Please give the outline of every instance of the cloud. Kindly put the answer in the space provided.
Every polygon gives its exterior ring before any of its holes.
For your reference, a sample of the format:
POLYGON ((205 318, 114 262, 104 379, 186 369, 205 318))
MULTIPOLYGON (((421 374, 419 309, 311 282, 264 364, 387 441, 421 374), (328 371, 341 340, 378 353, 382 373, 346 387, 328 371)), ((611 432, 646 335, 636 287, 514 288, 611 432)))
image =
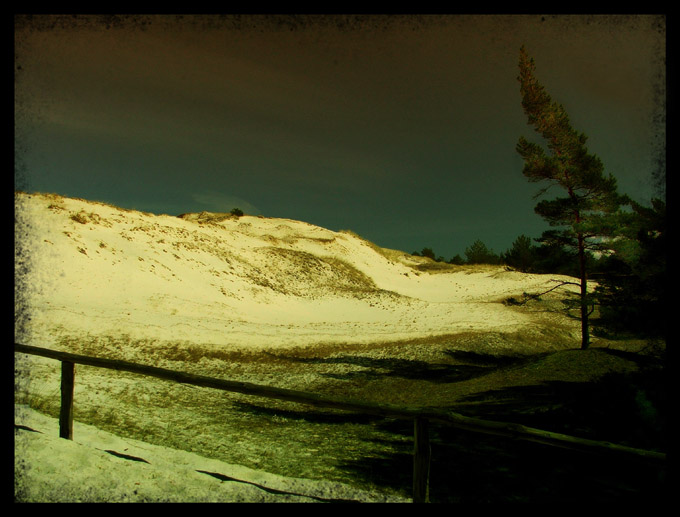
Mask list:
POLYGON ((204 193, 195 193, 191 195, 192 199, 196 202, 205 206, 205 211, 222 212, 229 212, 234 208, 238 208, 248 215, 258 215, 261 213, 259 209, 247 201, 232 195, 218 192, 208 192, 204 193))

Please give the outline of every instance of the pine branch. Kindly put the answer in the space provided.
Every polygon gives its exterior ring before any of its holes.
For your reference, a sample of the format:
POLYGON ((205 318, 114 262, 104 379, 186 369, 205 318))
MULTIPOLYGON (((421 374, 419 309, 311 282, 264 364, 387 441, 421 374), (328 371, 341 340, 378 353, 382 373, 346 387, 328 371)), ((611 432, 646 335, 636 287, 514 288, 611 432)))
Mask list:
POLYGON ((523 301, 517 303, 517 305, 524 305, 529 301, 533 299, 537 299, 546 294, 556 289, 565 285, 571 285, 580 286, 580 284, 575 282, 568 281, 550 280, 553 282, 559 282, 559 284, 551 288, 546 291, 536 294, 532 295, 526 294, 528 293, 523 293, 524 299, 523 301))

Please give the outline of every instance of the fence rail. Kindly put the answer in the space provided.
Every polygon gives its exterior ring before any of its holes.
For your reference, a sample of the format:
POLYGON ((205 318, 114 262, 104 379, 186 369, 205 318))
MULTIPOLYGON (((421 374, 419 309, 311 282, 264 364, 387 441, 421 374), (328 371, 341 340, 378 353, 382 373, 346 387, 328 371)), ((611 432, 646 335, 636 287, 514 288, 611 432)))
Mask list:
POLYGON ((86 356, 15 343, 15 352, 51 358, 62 362, 60 426, 60 437, 68 439, 73 438, 73 399, 75 375, 75 364, 79 364, 134 373, 191 385, 311 405, 316 407, 331 408, 385 417, 414 420, 413 502, 428 502, 430 451, 428 433, 428 422, 435 421, 468 431, 504 436, 510 438, 601 454, 621 454, 663 463, 667 457, 665 453, 640 449, 613 443, 593 440, 532 428, 519 424, 485 420, 466 416, 454 412, 427 408, 416 408, 373 403, 308 392, 215 378, 124 361, 86 356))

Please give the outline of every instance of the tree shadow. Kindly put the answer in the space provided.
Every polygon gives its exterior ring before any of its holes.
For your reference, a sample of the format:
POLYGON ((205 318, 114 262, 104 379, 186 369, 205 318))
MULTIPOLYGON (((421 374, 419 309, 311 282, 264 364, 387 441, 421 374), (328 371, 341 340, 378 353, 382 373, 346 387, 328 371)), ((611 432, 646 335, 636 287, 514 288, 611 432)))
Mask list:
MULTIPOLYGON (((449 502, 613 503, 654 504, 668 499, 665 466, 626 456, 598 455, 501 437, 463 431, 431 421, 430 428, 431 454, 430 501, 449 502)), ((491 420, 513 422, 541 429, 652 450, 665 451, 667 442, 665 419, 666 405, 664 391, 658 389, 659 381, 657 372, 650 371, 633 375, 611 374, 595 383, 551 382, 538 386, 524 386, 486 392, 468 398, 463 414, 491 420)), ((397 487, 406 494, 410 489, 412 467, 410 451, 404 444, 398 453, 345 462, 341 467, 359 477, 369 477, 373 483, 397 487)), ((383 429, 404 436, 413 434, 413 423, 383 421, 383 429)))
MULTIPOLYGON (((463 431, 430 423, 431 455, 429 498, 433 503, 623 503, 661 504, 666 498, 665 468, 624 458, 604 458, 570 450, 463 431)), ((375 484, 395 488, 405 495, 411 495, 413 460, 407 446, 400 452, 345 462, 339 467, 375 484)))
POLYGON ((549 381, 536 386, 519 386, 490 391, 466 397, 462 402, 466 404, 466 413, 475 417, 516 422, 524 425, 601 441, 610 441, 633 447, 652 450, 666 450, 668 442, 667 431, 667 401, 664 376, 660 371, 650 370, 626 374, 616 373, 607 374, 594 382, 549 381))
POLYGON ((420 380, 438 383, 452 383, 468 380, 487 374, 496 369, 516 364, 527 360, 526 356, 495 356, 486 354, 448 350, 444 352, 456 363, 433 363, 419 360, 392 358, 372 358, 363 356, 349 355, 328 358, 322 357, 303 358, 291 356, 276 355, 277 358, 299 363, 318 365, 349 365, 362 368, 362 370, 341 373, 327 372, 319 372, 321 377, 350 381, 365 381, 374 380, 386 377, 394 377, 412 380, 420 380))
POLYGON ((451 350, 444 351, 448 356, 459 362, 467 364, 476 365, 480 367, 496 368, 515 365, 539 358, 544 356, 544 353, 536 354, 528 356, 524 355, 496 355, 471 351, 451 350))
MULTIPOLYGON (((598 348, 597 350, 601 353, 621 358, 635 363, 640 369, 657 369, 662 368, 665 364, 665 353, 663 352, 655 351, 655 353, 646 354, 633 351, 629 351, 612 348, 598 348)), ((653 345, 649 347, 654 349, 653 345)))
MULTIPOLYGON (((430 422, 431 454, 430 501, 445 503, 617 503, 653 505, 667 500, 666 466, 623 457, 597 455, 501 437, 463 431, 435 422, 430 422)), ((540 429, 652 450, 666 451, 666 386, 657 364, 637 354, 601 349, 605 353, 633 359, 641 368, 633 374, 609 374, 593 382, 548 381, 538 385, 516 386, 469 395, 447 409, 478 418, 517 423, 540 429)), ((366 435, 362 456, 349 456, 335 467, 363 484, 396 490, 408 497, 412 494, 413 451, 413 422, 354 413, 319 410, 274 409, 265 405, 239 404, 240 408, 264 416, 282 416, 290 420, 331 425, 348 423, 369 424, 381 432, 366 435)), ((349 364, 365 367, 365 380, 387 376, 444 383, 458 381, 540 360, 543 356, 500 357, 452 350, 447 352, 452 359, 463 364, 431 364, 419 361, 346 356, 333 358, 290 358, 295 361, 319 364, 349 364)), ((346 380, 357 379, 349 375, 346 380)))
MULTIPOLYGON (((296 408, 273 407, 264 402, 260 404, 236 401, 232 405, 237 410, 245 412, 251 415, 269 418, 282 418, 286 420, 314 424, 370 424, 383 418, 383 417, 348 411, 336 410, 338 411, 311 409, 307 409, 308 406, 296 408)), ((290 403, 285 405, 291 405, 300 406, 300 404, 290 403)))

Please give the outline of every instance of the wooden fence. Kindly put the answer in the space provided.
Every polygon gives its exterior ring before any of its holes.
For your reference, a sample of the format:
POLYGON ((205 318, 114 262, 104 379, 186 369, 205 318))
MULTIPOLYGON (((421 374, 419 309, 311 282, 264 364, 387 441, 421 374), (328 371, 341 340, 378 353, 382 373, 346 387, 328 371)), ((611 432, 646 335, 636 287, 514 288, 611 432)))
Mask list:
POLYGON ((412 408, 386 404, 377 404, 302 391, 272 387, 243 382, 220 379, 123 361, 80 355, 20 344, 15 344, 15 352, 46 357, 61 361, 61 407, 59 420, 60 438, 73 439, 73 400, 75 375, 75 364, 79 364, 135 373, 186 384, 299 403, 320 407, 338 409, 385 417, 414 420, 413 483, 413 502, 428 502, 429 473, 430 469, 430 448, 428 432, 428 422, 435 421, 468 431, 497 435, 554 446, 564 447, 591 453, 608 454, 622 454, 658 462, 665 462, 665 453, 634 448, 614 443, 585 439, 528 427, 518 424, 485 420, 465 416, 454 412, 427 408, 412 408))

